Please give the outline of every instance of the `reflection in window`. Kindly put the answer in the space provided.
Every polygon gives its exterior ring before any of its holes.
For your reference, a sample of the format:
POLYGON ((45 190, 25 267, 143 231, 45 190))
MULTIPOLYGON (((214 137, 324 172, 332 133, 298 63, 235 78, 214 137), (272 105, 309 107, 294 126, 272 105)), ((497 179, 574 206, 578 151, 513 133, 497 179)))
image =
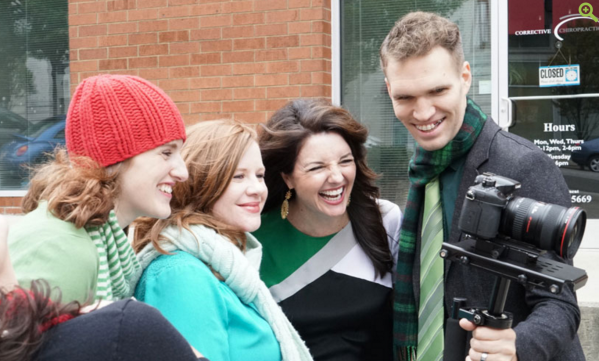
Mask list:
POLYGON ((509 54, 509 96, 519 98, 514 101, 514 121, 510 131, 532 141, 551 158, 561 170, 570 190, 572 203, 585 209, 589 218, 599 218, 599 105, 597 94, 599 93, 599 49, 596 45, 599 38, 599 26, 591 19, 576 19, 581 1, 569 0, 552 1, 534 0, 526 1, 510 0, 508 6, 509 36, 508 40, 509 54), (541 69, 550 66, 577 66, 576 74, 580 80, 580 84, 569 84, 562 82, 541 85, 541 69), (561 40, 555 36, 555 31, 560 35, 561 40))
POLYGON ((407 176, 408 162, 414 150, 414 141, 410 134, 396 118, 387 92, 383 74, 379 64, 379 48, 384 38, 397 20, 409 12, 417 10, 435 12, 452 20, 460 26, 466 60, 470 62, 473 74, 473 83, 469 94, 489 115, 491 111, 491 98, 488 85, 491 78, 490 19, 488 0, 448 0, 444 1, 426 0, 342 0, 341 5, 341 104, 370 129, 368 164, 382 176, 378 182, 383 197, 396 203, 403 209, 407 196, 409 185, 407 176))
POLYGON ((26 189, 29 175, 28 167, 43 160, 45 152, 52 151, 54 146, 64 143, 64 133, 58 133, 60 137, 47 141, 43 151, 38 145, 52 126, 60 127, 69 104, 70 98, 69 89, 68 2, 64 0, 13 0, 3 2, 0 6, 0 33, 2 37, 0 44, 0 66, 3 70, 0 74, 0 190, 26 189))

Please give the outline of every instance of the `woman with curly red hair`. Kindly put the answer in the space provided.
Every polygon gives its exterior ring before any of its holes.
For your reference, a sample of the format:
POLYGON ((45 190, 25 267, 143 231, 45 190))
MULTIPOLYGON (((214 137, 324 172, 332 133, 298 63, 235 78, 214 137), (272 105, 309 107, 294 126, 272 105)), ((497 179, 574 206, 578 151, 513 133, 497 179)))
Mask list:
POLYGON ((142 216, 164 218, 169 217, 172 186, 187 179, 188 173, 179 152, 186 138, 183 120, 173 101, 158 87, 140 77, 121 75, 101 75, 84 79, 74 92, 66 119, 66 150, 57 151, 53 160, 39 168, 30 183, 30 189, 23 201, 24 218, 10 231, 9 246, 18 280, 22 286, 29 287, 31 280, 43 278, 53 287, 61 287, 63 300, 86 302, 91 295, 95 300, 116 300, 131 296, 142 270, 123 230, 136 218, 142 216))

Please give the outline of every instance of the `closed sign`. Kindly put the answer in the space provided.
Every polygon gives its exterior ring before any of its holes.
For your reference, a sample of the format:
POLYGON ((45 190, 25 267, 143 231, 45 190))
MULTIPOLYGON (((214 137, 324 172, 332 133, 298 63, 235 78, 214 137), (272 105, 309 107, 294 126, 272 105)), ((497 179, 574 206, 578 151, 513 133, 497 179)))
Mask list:
POLYGON ((567 86, 580 85, 580 66, 577 64, 573 65, 552 66, 544 67, 539 67, 539 86, 544 87, 567 86))

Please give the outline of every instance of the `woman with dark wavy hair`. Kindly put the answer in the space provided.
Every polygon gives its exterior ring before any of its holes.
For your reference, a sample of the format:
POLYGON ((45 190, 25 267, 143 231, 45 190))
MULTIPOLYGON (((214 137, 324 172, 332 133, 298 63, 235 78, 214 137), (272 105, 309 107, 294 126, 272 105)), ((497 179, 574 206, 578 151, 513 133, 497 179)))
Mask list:
POLYGON ((376 174, 367 166, 365 144, 368 134, 367 129, 354 119, 349 112, 324 100, 310 99, 299 99, 290 102, 272 116, 266 125, 259 142, 266 171, 265 179, 269 192, 262 216, 262 227, 253 234, 263 243, 264 253, 261 268, 261 276, 277 301, 307 344, 316 361, 332 360, 392 360, 392 310, 391 306, 392 286, 391 274, 397 249, 401 213, 397 205, 379 199, 379 190, 374 184, 376 174))

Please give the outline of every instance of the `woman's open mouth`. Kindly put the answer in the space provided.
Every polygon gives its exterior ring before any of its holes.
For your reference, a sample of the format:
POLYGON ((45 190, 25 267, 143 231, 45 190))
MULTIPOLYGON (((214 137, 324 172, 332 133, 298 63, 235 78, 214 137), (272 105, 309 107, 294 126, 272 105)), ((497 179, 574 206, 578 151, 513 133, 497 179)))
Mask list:
POLYGON ((159 191, 164 195, 170 198, 172 197, 172 186, 167 184, 159 184, 158 187, 159 191))
POLYGON ((337 204, 342 200, 345 189, 345 186, 342 186, 336 189, 319 192, 319 196, 323 198, 327 203, 336 204, 337 204))

